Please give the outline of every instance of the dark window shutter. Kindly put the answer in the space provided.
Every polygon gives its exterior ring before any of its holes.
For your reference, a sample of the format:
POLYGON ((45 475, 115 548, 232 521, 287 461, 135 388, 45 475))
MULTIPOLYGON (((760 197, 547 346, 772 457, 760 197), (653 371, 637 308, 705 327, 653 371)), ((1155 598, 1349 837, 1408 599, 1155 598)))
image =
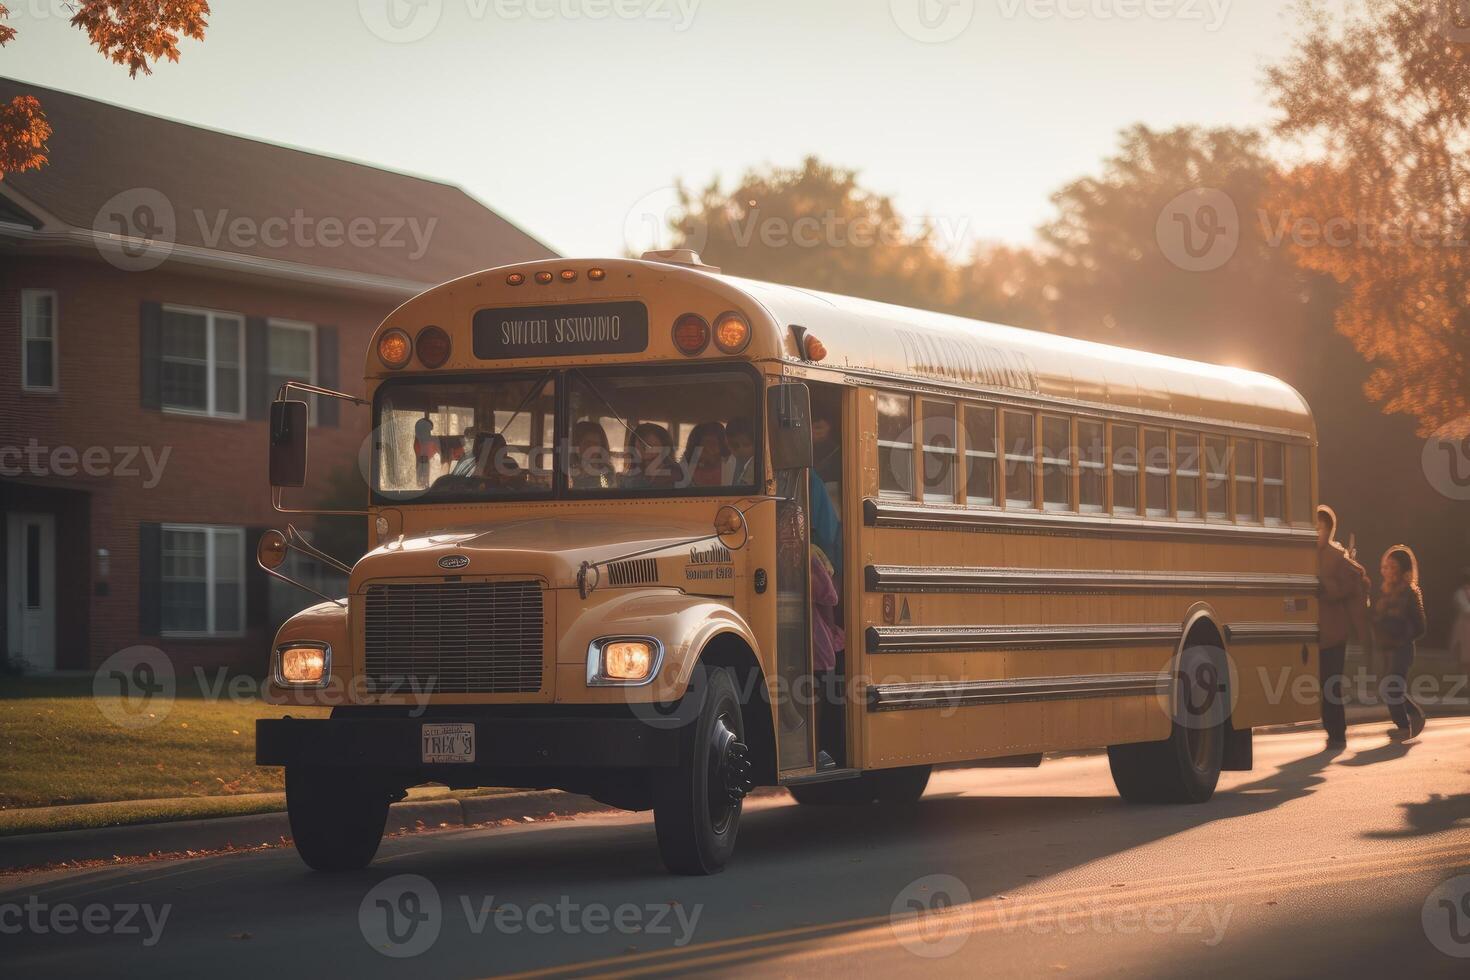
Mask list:
MULTIPOLYGON (((316 329, 317 341, 317 368, 318 384, 322 387, 338 390, 340 382, 339 375, 339 360, 338 327, 318 325, 316 329)), ((337 399, 318 395, 317 414, 317 425, 335 427, 339 425, 340 404, 337 399)))
POLYGON ((246 317, 246 384, 247 418, 252 420, 265 419, 269 412, 269 403, 275 397, 271 387, 269 368, 269 331, 267 321, 259 317, 246 317))
POLYGON ((141 636, 148 637, 158 636, 161 632, 161 524, 144 522, 140 524, 138 589, 139 593, 139 631, 141 636))
POLYGON ((162 306, 159 302, 142 301, 140 315, 140 398, 142 407, 156 409, 161 408, 161 355, 162 306))
POLYGON ((264 527, 247 527, 246 532, 246 601, 245 622, 248 628, 270 626, 270 577, 255 559, 260 538, 268 529, 264 527))

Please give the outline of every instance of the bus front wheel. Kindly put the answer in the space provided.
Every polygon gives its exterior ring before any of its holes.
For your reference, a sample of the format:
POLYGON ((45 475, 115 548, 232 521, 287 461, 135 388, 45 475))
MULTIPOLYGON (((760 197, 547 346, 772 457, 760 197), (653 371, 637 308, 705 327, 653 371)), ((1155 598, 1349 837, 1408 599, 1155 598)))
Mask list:
POLYGON ((670 872, 687 875, 708 875, 720 872, 733 854, 744 798, 750 787, 749 775, 751 766, 735 679, 730 669, 698 666, 687 696, 700 698, 700 709, 694 722, 684 730, 680 766, 662 774, 655 784, 654 812, 656 833, 662 860, 670 872))
POLYGON ((361 779, 351 772, 337 769, 287 766, 285 776, 288 818, 295 847, 302 860, 314 870, 327 872, 356 870, 367 866, 374 857, 383 837, 390 801, 387 791, 361 779))

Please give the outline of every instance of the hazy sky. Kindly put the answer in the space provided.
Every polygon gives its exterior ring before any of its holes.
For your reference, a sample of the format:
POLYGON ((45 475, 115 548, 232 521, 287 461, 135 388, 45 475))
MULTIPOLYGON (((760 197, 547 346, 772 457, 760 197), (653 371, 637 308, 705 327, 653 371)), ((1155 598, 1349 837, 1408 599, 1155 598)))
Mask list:
POLYGON ((182 60, 130 81, 125 70, 106 62, 67 21, 63 0, 4 0, 21 35, 0 53, 0 73, 170 117, 455 182, 567 255, 604 255, 647 244, 649 214, 662 212, 676 177, 701 186, 716 174, 730 180, 754 164, 794 165, 807 153, 860 171, 865 186, 894 196, 906 215, 934 217, 953 236, 1024 243, 1051 212, 1048 196, 1070 178, 1095 171, 1126 124, 1259 124, 1270 116, 1260 84, 1262 66, 1286 51, 1291 23, 1286 0, 214 0, 207 41, 185 43, 182 60))

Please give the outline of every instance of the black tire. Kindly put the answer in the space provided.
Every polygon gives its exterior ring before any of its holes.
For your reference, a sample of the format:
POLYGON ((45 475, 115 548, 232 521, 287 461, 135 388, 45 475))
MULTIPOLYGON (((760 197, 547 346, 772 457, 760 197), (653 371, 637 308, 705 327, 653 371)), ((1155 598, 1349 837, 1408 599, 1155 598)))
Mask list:
POLYGON ((681 758, 687 761, 655 778, 654 793, 655 830, 663 863, 670 872, 685 875, 708 875, 720 872, 732 856, 735 847, 749 768, 741 708, 733 673, 728 669, 698 666, 686 696, 701 699, 697 720, 682 732, 681 758))
POLYGON ((933 768, 928 765, 919 765, 880 770, 870 773, 874 787, 874 795, 880 804, 902 805, 916 803, 924 794, 933 768))
POLYGON ((1192 641, 1176 660, 1167 708, 1171 717, 1170 737, 1156 742, 1109 746, 1109 761, 1115 784, 1122 798, 1133 803, 1164 804, 1199 804, 1212 798, 1224 763, 1226 736, 1233 705, 1234 685, 1225 651, 1214 643, 1192 641))
POLYGON ((808 806, 857 806, 871 804, 875 798, 875 786, 870 774, 865 773, 858 777, 827 782, 791 786, 787 788, 798 804, 808 806))
POLYGON ((356 870, 365 867, 372 861, 383 837, 391 796, 386 789, 367 782, 349 771, 288 765, 285 776, 288 817, 295 847, 302 860, 314 870, 328 872, 356 870))

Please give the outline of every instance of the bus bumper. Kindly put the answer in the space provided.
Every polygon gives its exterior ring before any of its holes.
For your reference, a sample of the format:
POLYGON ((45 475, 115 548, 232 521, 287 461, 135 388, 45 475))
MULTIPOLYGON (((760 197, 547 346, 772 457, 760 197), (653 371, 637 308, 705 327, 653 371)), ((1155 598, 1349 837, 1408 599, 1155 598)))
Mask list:
POLYGON ((431 717, 405 718, 259 719, 256 723, 256 764, 264 765, 406 770, 505 769, 669 767, 680 763, 678 727, 657 727, 637 718, 484 718, 435 715, 431 717), (473 762, 427 765, 423 758, 423 725, 443 725, 448 722, 474 726, 475 756, 473 762))

